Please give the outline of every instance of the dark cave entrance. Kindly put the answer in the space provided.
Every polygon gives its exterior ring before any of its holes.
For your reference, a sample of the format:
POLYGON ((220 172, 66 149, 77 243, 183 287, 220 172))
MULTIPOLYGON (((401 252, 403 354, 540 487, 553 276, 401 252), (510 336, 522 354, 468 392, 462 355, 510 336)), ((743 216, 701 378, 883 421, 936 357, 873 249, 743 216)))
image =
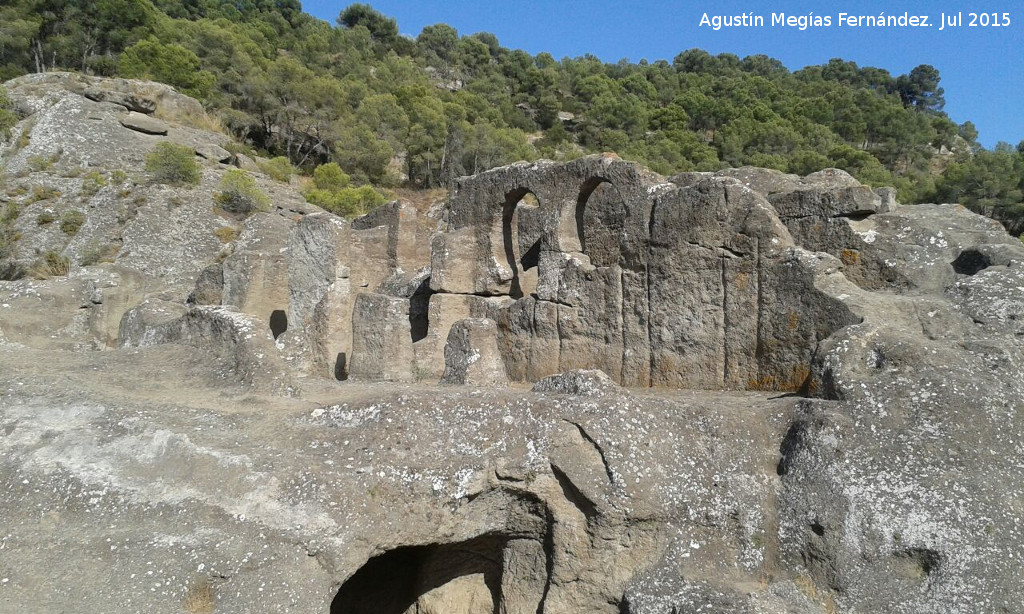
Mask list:
POLYGON ((337 381, 345 381, 348 379, 347 362, 347 357, 345 352, 339 352, 336 356, 334 367, 334 376, 337 381))
POLYGON ((423 278, 410 297, 409 316, 411 340, 415 343, 425 338, 429 331, 429 308, 430 298, 433 293, 430 288, 430 277, 428 276, 423 278))
POLYGON ((429 294, 413 295, 410 299, 409 317, 411 341, 415 343, 427 337, 429 330, 429 294))
POLYGON ((958 257, 950 264, 956 273, 970 276, 976 274, 992 265, 992 261, 989 257, 977 250, 973 249, 967 249, 960 253, 958 257))
POLYGON ((273 338, 276 340, 288 330, 288 320, 286 312, 283 310, 275 310, 270 313, 269 324, 273 338))
POLYGON ((373 557, 341 586, 330 607, 330 614, 405 614, 413 605, 430 606, 430 611, 445 611, 498 613, 500 605, 503 550, 508 538, 501 536, 482 536, 465 542, 401 547, 373 557))

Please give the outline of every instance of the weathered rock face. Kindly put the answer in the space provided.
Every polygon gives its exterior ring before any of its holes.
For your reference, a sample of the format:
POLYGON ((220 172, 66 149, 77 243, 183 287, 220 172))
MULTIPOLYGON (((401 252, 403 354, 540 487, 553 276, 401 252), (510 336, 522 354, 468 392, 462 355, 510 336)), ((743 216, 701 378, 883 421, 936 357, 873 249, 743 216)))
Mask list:
POLYGON ((2 492, 5 594, 33 613, 75 602, 83 609, 116 613, 181 609, 199 603, 230 614, 254 610, 403 613, 413 606, 459 612, 496 603, 503 612, 618 613, 631 607, 623 598, 641 571, 654 568, 668 547, 689 555, 673 573, 717 570, 755 579, 773 568, 767 553, 774 530, 769 508, 778 488, 774 465, 792 399, 767 400, 750 392, 689 400, 615 393, 586 397, 479 389, 472 395, 453 394, 453 387, 343 384, 358 394, 342 401, 336 387, 305 386, 305 398, 284 398, 251 391, 240 395, 221 374, 234 368, 233 359, 169 343, 137 349, 55 355, 25 348, 0 352, 0 385, 17 387, 3 398, 0 472, 7 486, 2 492), (61 384, 34 368, 42 355, 68 376, 61 384), (66 580, 78 565, 88 570, 66 580))
POLYGON ((26 77, 6 84, 26 116, 15 131, 30 137, 0 150, 9 179, 10 224, 22 237, 0 265, 10 276, 47 263, 35 276, 0 283, 0 597, 26 611, 310 612, 702 613, 1015 612, 1024 598, 1023 473, 1019 464, 1024 392, 1024 246, 993 222, 954 205, 898 205, 889 189, 870 190, 836 169, 799 177, 753 168, 661 178, 611 156, 515 165, 460 180, 441 213, 395 201, 351 223, 306 205, 292 188, 257 176, 276 206, 243 221, 214 213, 211 198, 225 166, 226 138, 188 126, 200 107, 164 86, 57 74, 26 77), (137 182, 145 153, 162 140, 188 145, 203 158, 203 182, 190 190, 137 182), (166 136, 126 128, 121 121, 129 111, 164 121, 166 136), (72 234, 57 221, 73 208, 85 218, 72 234))
MULTIPOLYGON (((2 199, 14 214, 9 228, 17 238, 0 266, 6 277, 32 276, 49 252, 57 259, 65 259, 69 272, 76 276, 83 267, 111 264, 140 277, 143 293, 158 291, 188 294, 199 272, 213 261, 226 246, 217 231, 230 230, 234 222, 215 213, 213 197, 225 167, 212 161, 203 163, 200 185, 184 189, 150 183, 145 172, 144 157, 161 141, 202 149, 227 144, 229 137, 197 128, 206 116, 200 104, 164 85, 144 82, 94 78, 61 73, 24 76, 4 84, 19 111, 24 115, 10 143, 0 145, 0 162, 7 178, 2 199), (122 125, 130 115, 161 122, 166 134, 146 134, 122 125), (78 224, 64 223, 78 217, 78 224)), ((259 176, 259 185, 277 205, 271 215, 286 216, 311 210, 297 193, 259 176)), ((42 276, 61 274, 43 267, 42 276)))
MULTIPOLYGON (((514 379, 531 381, 566 369, 598 367, 624 386, 796 390, 806 383, 815 345, 834 331, 858 320, 843 304, 817 290, 796 253, 800 250, 776 209, 761 194, 728 177, 700 177, 685 187, 668 183, 614 157, 598 157, 558 165, 546 163, 508 167, 461 180, 451 198, 447 229, 434 240, 430 287, 437 293, 510 297, 513 301, 496 315, 507 372, 514 379)), ((837 200, 843 208, 865 192, 874 203, 876 194, 859 187, 846 187, 837 200)), ((839 190, 836 180, 824 180, 827 190, 839 190)), ((818 207, 823 217, 833 213, 818 207)))
POLYGON ((468 318, 458 321, 451 327, 445 347, 445 369, 441 382, 453 384, 471 384, 479 386, 495 386, 508 383, 503 361, 499 352, 497 342, 497 327, 493 320, 485 318, 468 318))
POLYGON ((305 351, 313 371, 321 376, 332 375, 337 379, 346 379, 350 371, 359 372, 364 379, 391 379, 401 371, 403 380, 413 376, 413 342, 422 337, 422 321, 426 319, 425 277, 420 270, 430 262, 426 246, 435 223, 429 218, 421 215, 410 205, 396 201, 350 223, 328 214, 306 216, 296 226, 289 241, 288 311, 296 332, 289 335, 289 342, 305 351), (356 315, 357 298, 362 294, 376 294, 404 315, 399 320, 370 306, 356 315), (386 346, 401 351, 405 357, 386 378, 378 368, 393 356, 376 353, 386 346), (362 336, 355 333, 372 328, 384 335, 375 344, 362 346, 363 352, 356 358, 354 343, 362 336))

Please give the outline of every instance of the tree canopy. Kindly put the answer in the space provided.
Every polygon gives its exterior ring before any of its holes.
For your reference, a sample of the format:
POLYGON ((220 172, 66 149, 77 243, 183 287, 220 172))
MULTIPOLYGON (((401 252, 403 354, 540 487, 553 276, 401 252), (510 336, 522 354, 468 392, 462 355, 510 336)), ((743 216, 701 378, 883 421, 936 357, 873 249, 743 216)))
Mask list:
POLYGON ((298 0, 13 0, 0 7, 0 79, 55 68, 164 81, 197 98, 220 117, 227 131, 270 157, 283 156, 307 174, 322 164, 336 163, 355 185, 430 187, 447 185, 454 177, 523 159, 568 159, 592 152, 613 151, 664 174, 750 164, 803 174, 834 165, 872 185, 896 185, 903 201, 957 200, 1021 229, 1022 154, 1015 150, 988 152, 979 148, 974 124, 957 125, 945 113, 940 73, 931 65, 921 65, 902 76, 840 59, 792 71, 770 56, 713 55, 698 49, 685 50, 671 60, 606 63, 591 55, 563 59, 506 48, 488 32, 463 35, 447 24, 428 25, 415 39, 400 35, 397 22, 366 4, 352 4, 340 12, 335 26, 304 13, 298 0))

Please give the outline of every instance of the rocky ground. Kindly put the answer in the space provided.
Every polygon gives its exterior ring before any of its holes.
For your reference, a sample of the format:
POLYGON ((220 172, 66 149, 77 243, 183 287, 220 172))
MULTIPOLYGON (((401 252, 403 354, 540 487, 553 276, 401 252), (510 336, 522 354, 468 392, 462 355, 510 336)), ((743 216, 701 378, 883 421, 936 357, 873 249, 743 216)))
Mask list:
MULTIPOLYGON (((780 569, 775 522, 782 479, 776 474, 778 448, 797 400, 746 393, 627 393, 613 389, 595 397, 533 392, 528 388, 459 391, 435 386, 352 384, 323 386, 299 400, 254 394, 218 376, 229 367, 183 347, 80 353, 5 347, 2 355, 3 536, 2 587, 7 603, 24 603, 24 611, 205 611, 215 603, 217 612, 327 611, 342 581, 372 556, 387 556, 408 545, 458 550, 484 536, 494 542, 460 576, 525 574, 512 595, 501 593, 510 611, 534 611, 543 599, 547 611, 616 611, 637 568, 649 569, 670 542, 671 565, 695 571, 717 591, 755 593, 792 584, 780 569), (526 565, 509 559, 509 543, 524 543, 526 565)), ((389 569, 360 590, 362 608, 331 611, 405 611, 381 601, 404 582, 437 583, 446 571, 411 573, 407 579, 389 569)), ((481 585, 438 594, 451 601, 481 585)), ((444 607, 430 611, 485 611, 444 607)))
POLYGON ((5 84, 23 117, 0 156, 4 168, 0 308, 0 601, 15 612, 299 612, 427 614, 964 612, 1021 612, 1024 502, 1024 245, 990 221, 954 205, 899 205, 889 189, 872 190, 834 169, 803 178, 753 168, 661 178, 612 157, 513 166, 461 180, 448 202, 424 208, 397 201, 350 223, 303 203, 296 186, 275 181, 215 130, 196 102, 161 85, 56 74, 28 76, 5 84), (203 166, 201 184, 191 188, 156 186, 143 171, 144 156, 160 141, 190 146, 203 166), (245 166, 275 205, 242 220, 218 210, 213 197, 226 171, 245 166), (83 216, 76 228, 62 223, 72 210, 83 216))

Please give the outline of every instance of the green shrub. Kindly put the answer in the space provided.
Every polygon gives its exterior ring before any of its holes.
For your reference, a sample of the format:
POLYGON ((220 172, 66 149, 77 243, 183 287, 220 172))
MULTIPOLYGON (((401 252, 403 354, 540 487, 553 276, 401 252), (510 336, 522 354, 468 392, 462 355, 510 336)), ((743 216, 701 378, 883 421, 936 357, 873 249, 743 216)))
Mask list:
POLYGON ((31 194, 27 200, 27 204, 31 204, 37 202, 59 198, 62 194, 60 191, 54 188, 46 186, 37 185, 32 187, 31 194))
POLYGON ((71 235, 76 234, 85 221, 85 216, 82 212, 75 210, 70 210, 61 215, 59 229, 66 234, 71 235))
POLYGON ((15 151, 18 151, 28 146, 30 142, 30 132, 27 128, 23 128, 15 144, 15 151))
POLYGON ((258 187, 251 174, 239 169, 233 169, 226 172, 220 183, 220 190, 215 196, 216 202, 227 212, 246 215, 259 211, 270 210, 270 198, 258 187))
POLYGON ((313 186, 305 191, 304 195, 307 201, 335 214, 349 218, 353 218, 371 211, 388 200, 385 196, 370 186, 350 187, 350 177, 334 162, 317 167, 314 172, 313 186))
POLYGON ((281 156, 259 163, 260 170, 276 181, 284 183, 289 183, 291 176, 295 173, 294 168, 286 157, 281 156))
POLYGON ((84 196, 93 196, 102 188, 108 186, 108 180, 98 171, 92 171, 84 177, 81 191, 84 196))
POLYGON ((13 111, 13 107, 5 89, 0 86, 0 141, 7 141, 11 136, 11 130, 18 121, 18 117, 13 111))
MULTIPOLYGON (((15 243, 20 239, 20 234, 16 233, 12 228, 5 226, 0 226, 0 261, 9 257, 13 251, 15 243)), ((0 267, 0 274, 4 274, 0 279, 8 280, 13 279, 8 274, 2 271, 2 267, 0 267)))
MULTIPOLYGON (((20 234, 15 231, 13 224, 21 214, 21 206, 15 203, 9 202, 0 211, 0 260, 4 260, 10 255, 14 248, 14 244, 20 239, 20 234)), ((3 275, 2 279, 14 279, 19 276, 16 271, 7 270, 3 271, 4 267, 0 267, 0 275, 3 275)))
POLYGON ((194 151, 190 148, 165 142, 159 144, 146 157, 146 168, 154 182, 171 185, 196 185, 200 182, 201 174, 200 165, 196 162, 194 151))
POLYGON ((186 94, 201 99, 208 98, 215 82, 215 76, 211 73, 201 69, 201 59, 193 52, 179 44, 163 44, 153 36, 138 41, 123 51, 119 63, 120 74, 127 77, 153 80, 171 84, 186 94))
POLYGON ((116 184, 121 184, 125 183, 128 179, 128 174, 122 170, 118 169, 114 170, 111 176, 111 180, 116 184))
POLYGON ((357 188, 346 188, 335 192, 316 189, 308 190, 305 194, 307 201, 333 213, 350 219, 364 214, 387 202, 387 198, 369 186, 361 186, 357 188))
POLYGON ((14 223, 20 215, 22 210, 21 206, 13 202, 7 204, 4 208, 2 214, 0 214, 0 224, 8 226, 14 223))
POLYGON ((48 155, 36 155, 29 157, 27 161, 29 168, 32 172, 43 172, 51 170, 59 159, 61 154, 58 152, 48 155))
POLYGON ((349 187, 351 181, 349 175, 346 174, 337 163, 332 162, 317 167, 314 171, 313 178, 314 184, 316 188, 321 190, 336 191, 349 187))
POLYGON ((53 212, 49 211, 45 211, 37 216, 37 225, 42 226, 47 225, 53 222, 57 219, 53 212))

